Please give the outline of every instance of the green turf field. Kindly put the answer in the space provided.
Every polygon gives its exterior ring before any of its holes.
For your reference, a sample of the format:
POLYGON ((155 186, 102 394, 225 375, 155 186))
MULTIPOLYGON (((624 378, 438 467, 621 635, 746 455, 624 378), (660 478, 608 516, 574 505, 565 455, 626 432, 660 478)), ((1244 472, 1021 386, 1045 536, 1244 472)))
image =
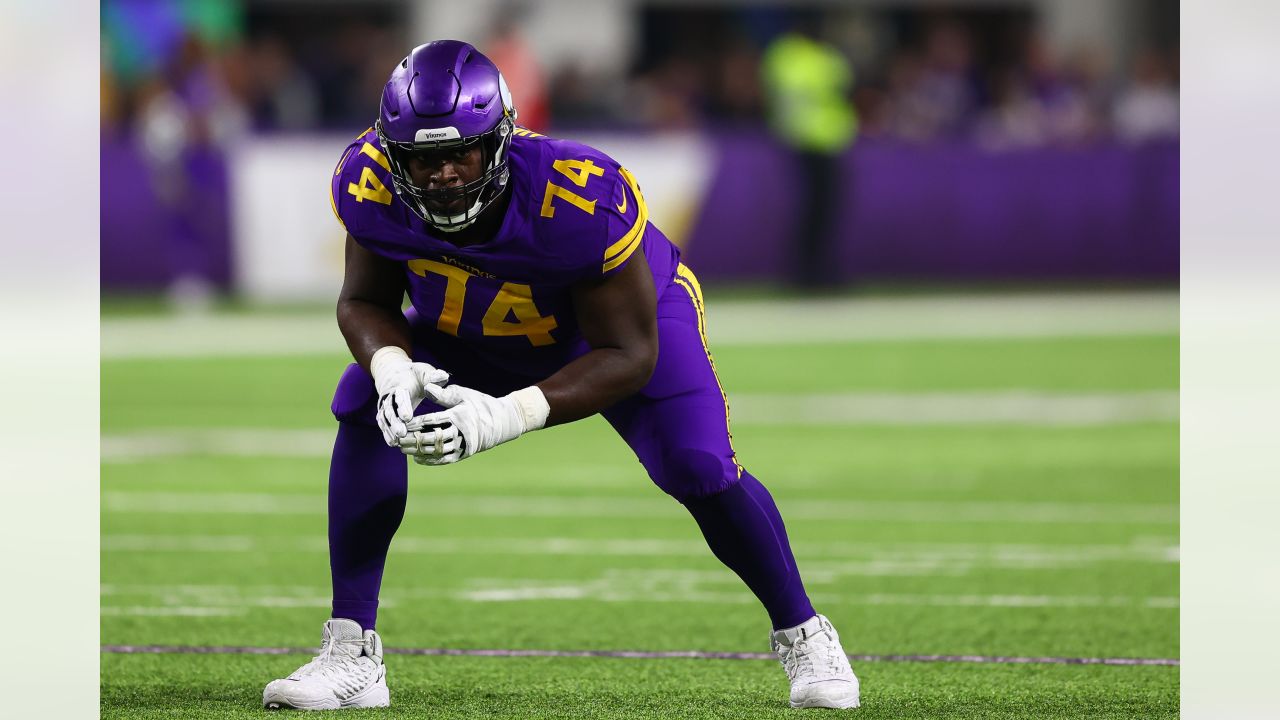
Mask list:
MULTIPOLYGON (((1079 658, 1178 658, 1178 426, 1166 412, 1115 412, 1111 399, 1176 396, 1178 338, 1155 333, 1102 337, 884 340, 786 345, 735 342, 715 350, 723 382, 744 411, 733 427, 740 458, 776 496, 814 603, 837 624, 848 652, 860 655, 918 654, 1079 658), (962 397, 987 410, 1015 394, 1043 404, 1046 421, 928 422, 913 409, 962 397), (888 406, 889 419, 812 421, 766 409, 782 393, 812 400, 874 398, 888 406), (1051 401, 1082 396, 1104 405, 1084 421, 1051 401)), ((330 392, 346 360, 339 347, 325 355, 107 359, 102 363, 102 642, 107 645, 304 647, 316 645, 329 600, 324 515, 330 392)), ((767 619, 745 588, 709 554, 688 514, 652 486, 620 440, 598 418, 528 436, 451 468, 411 468, 410 504, 387 567, 379 629, 389 648, 413 648, 766 652, 767 619)), ((394 717, 796 717, 786 706, 786 677, 776 663, 760 660, 387 656, 394 717)), ((1177 717, 1178 667, 855 661, 864 689, 860 717, 937 718, 1177 717)), ((102 657, 102 716, 209 718, 259 716, 262 685, 303 663, 305 655, 107 654, 102 657)))

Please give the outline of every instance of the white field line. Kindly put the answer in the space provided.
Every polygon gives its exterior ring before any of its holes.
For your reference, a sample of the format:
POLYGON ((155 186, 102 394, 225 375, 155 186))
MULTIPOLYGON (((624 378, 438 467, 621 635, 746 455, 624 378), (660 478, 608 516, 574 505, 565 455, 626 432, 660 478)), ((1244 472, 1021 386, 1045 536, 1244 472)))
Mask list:
MULTIPOLYGON (((535 581, 513 582, 509 579, 475 578, 469 581, 470 588, 456 589, 421 588, 410 590, 387 589, 380 600, 380 607, 415 605, 434 598, 478 602, 515 602, 535 600, 583 600, 604 602, 750 604, 759 602, 727 572, 658 572, 610 573, 598 579, 583 581, 535 581), (705 577, 727 589, 718 590, 699 587, 705 577)), ((99 594, 105 599, 130 599, 130 604, 108 604, 101 607, 104 615, 213 615, 240 614, 252 609, 329 607, 327 588, 284 588, 265 586, 207 585, 103 585, 99 594)), ((863 595, 820 591, 809 593, 813 600, 827 604, 894 606, 1033 608, 1058 607, 1120 607, 1154 609, 1178 609, 1179 601, 1177 597, 1078 595, 872 593, 863 595)))
POLYGON ((1174 421, 1178 420, 1179 396, 1178 391, 1070 394, 1060 394, 1023 390, 993 392, 903 393, 757 394, 731 395, 730 404, 734 423, 753 424, 818 425, 845 424, 928 425, 1009 424, 1083 426, 1131 422, 1174 421))
POLYGON ((160 606, 130 605, 126 606, 100 606, 100 616, 141 616, 156 617, 161 616, 194 617, 225 616, 240 615, 246 612, 243 608, 228 607, 185 606, 160 606))
MULTIPOLYGON (((187 585, 123 586, 104 584, 99 591, 102 596, 133 598, 133 604, 103 605, 102 612, 107 615, 188 615, 192 616, 242 614, 251 608, 279 609, 308 608, 328 608, 332 604, 329 589, 320 587, 278 586, 241 587, 230 585, 187 585), (148 602, 136 602, 139 598, 148 602)), ((380 600, 380 606, 395 607, 396 600, 384 598, 380 600)))
MULTIPOLYGON (((1017 294, 871 298, 742 300, 721 302, 712 297, 708 304, 708 331, 713 345, 804 343, 954 338, 1054 337, 1178 333, 1179 324, 1178 295, 1173 292, 1107 292, 1087 294, 1017 294)), ((312 313, 270 312, 203 316, 109 317, 101 320, 101 355, 103 359, 321 354, 343 354, 347 352, 330 309, 312 313)))
POLYGON ((101 435, 100 444, 100 458, 102 462, 133 462, 157 458, 199 456, 280 457, 313 458, 330 456, 337 429, 217 428, 199 428, 195 429, 173 429, 101 435))
MULTIPOLYGON (((734 426, 767 425, 818 426, 865 424, 914 426, 933 425, 1008 424, 1058 426, 1086 426, 1136 422, 1170 422, 1178 420, 1179 398, 1178 391, 1076 394, 1060 394, 1016 391, 947 393, 841 393, 817 395, 741 394, 732 396, 731 404, 734 426)), ((199 455, 301 457, 327 457, 331 452, 335 433, 333 429, 199 428, 162 430, 102 435, 100 456, 104 462, 129 462, 154 458, 199 455)))
MULTIPOLYGON (((508 578, 468 578, 469 587, 458 594, 464 599, 483 602, 510 602, 545 599, 574 600, 593 600, 609 602, 675 602, 752 603, 756 598, 743 590, 737 577, 723 570, 621 570, 615 569, 589 580, 512 580, 508 578)), ((946 594, 892 593, 854 594, 830 588, 844 575, 815 573, 806 565, 805 578, 812 600, 826 604, 998 607, 1116 607, 1177 608, 1177 597, 1073 595, 978 594, 974 593, 946 594)))
MULTIPOLYGON (((1176 525, 1179 518, 1176 504, 1133 503, 1121 504, 1060 502, 906 501, 879 501, 799 500, 780 503, 786 518, 815 521, 953 523, 1070 524, 1135 524, 1176 525)), ((422 494, 411 500, 406 513, 414 516, 487 517, 671 518, 681 513, 675 502, 662 497, 649 498, 588 496, 493 496, 471 495, 455 496, 422 494)), ((283 515, 324 515, 328 511, 324 494, 191 493, 112 490, 102 493, 102 509, 109 513, 283 515)))
POLYGON ((873 605, 915 605, 937 607, 1139 607, 1157 609, 1177 609, 1180 601, 1175 597, 1077 596, 1037 595, 982 595, 978 594, 958 595, 916 594, 872 594, 859 598, 860 604, 873 605))
MULTIPOLYGON (((486 602, 511 602, 544 599, 577 600, 593 600, 609 602, 674 602, 753 603, 755 598, 742 590, 739 580, 730 573, 720 570, 608 570, 595 579, 573 581, 555 580, 531 580, 515 581, 505 578, 468 578, 469 589, 461 591, 460 596, 468 600, 486 602)), ((809 593, 813 601, 828 604, 985 607, 1116 607, 1177 608, 1177 597, 1115 596, 1084 595, 1080 596, 963 593, 957 594, 877 593, 863 595, 837 591, 829 588, 846 576, 840 573, 813 572, 813 567, 805 566, 806 585, 816 589, 809 593)))
POLYGON ((263 545, 274 545, 274 543, 265 543, 252 536, 218 535, 132 535, 106 534, 100 538, 100 550, 108 552, 168 552, 225 553, 264 552, 269 550, 263 545))
MULTIPOLYGON (((1038 569, 1071 567, 1113 562, 1178 563, 1180 550, 1172 538, 1159 543, 1138 542, 1128 545, 965 544, 793 543, 796 554, 807 559, 838 559, 841 564, 806 563, 806 574, 910 574, 915 570, 939 573, 983 567, 1014 569, 1038 569)), ((709 551, 703 541, 648 538, 484 538, 396 536, 391 552, 453 557, 458 555, 628 557, 708 557, 709 551)), ((177 552, 240 553, 328 553, 326 538, 250 536, 246 535, 163 535, 111 533, 101 536, 101 549, 110 553, 160 553, 177 552)))
MULTIPOLYGON (((841 603, 852 605, 897 606, 1037 608, 1054 607, 1138 607, 1150 609, 1178 609, 1178 599, 1171 597, 1077 596, 1021 595, 950 595, 894 594, 849 595, 817 592, 809 594, 813 601, 826 604, 841 603)), ((637 591, 614 587, 600 587, 587 584, 566 584, 557 586, 519 586, 471 591, 461 594, 459 598, 477 602, 522 602, 534 600, 588 600, 604 602, 640 602, 734 604, 752 604, 758 601, 747 592, 708 592, 704 591, 670 592, 637 591)))

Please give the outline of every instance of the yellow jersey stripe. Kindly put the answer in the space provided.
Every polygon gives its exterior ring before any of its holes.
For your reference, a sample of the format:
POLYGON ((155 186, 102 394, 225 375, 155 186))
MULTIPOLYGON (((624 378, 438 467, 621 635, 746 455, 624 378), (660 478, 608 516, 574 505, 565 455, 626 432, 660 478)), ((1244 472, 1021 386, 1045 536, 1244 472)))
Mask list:
POLYGON ((606 249, 603 267, 603 272, 607 272, 623 264, 641 243, 644 231, 648 221, 648 210, 633 175, 624 168, 619 167, 619 172, 629 187, 636 200, 636 220, 624 236, 606 249))
POLYGON ((637 219, 623 237, 608 247, 605 252, 605 258, 608 259, 629 245, 636 234, 641 233, 647 220, 647 209, 633 175, 624 168, 619 167, 619 172, 637 199, 637 219))
POLYGON ((329 196, 330 201, 331 205, 331 209, 335 217, 345 230, 345 224, 342 219, 338 212, 335 199, 331 188, 329 196))
POLYGON ((342 156, 334 171, 334 176, 337 177, 341 172, 348 157, 350 156, 352 148, 349 146, 342 156))
POLYGON ((603 265, 602 272, 607 272, 619 266, 625 262, 635 250, 638 247, 642 244, 642 235, 637 235, 631 245, 625 248, 623 252, 611 259, 606 261, 603 265))
MULTIPOLYGON (((349 146, 340 159, 334 171, 334 177, 340 176, 346 161, 351 155, 352 148, 349 146)), ((345 224, 338 212, 332 186, 330 186, 330 190, 329 197, 332 211, 335 217, 345 230, 345 224)))

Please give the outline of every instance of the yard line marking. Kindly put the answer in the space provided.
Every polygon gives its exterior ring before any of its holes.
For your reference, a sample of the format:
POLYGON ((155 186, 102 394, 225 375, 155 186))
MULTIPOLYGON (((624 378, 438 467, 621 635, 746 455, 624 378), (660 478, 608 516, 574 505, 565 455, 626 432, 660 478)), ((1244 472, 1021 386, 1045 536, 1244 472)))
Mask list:
MULTIPOLYGON (((1024 390, 988 392, 909 393, 861 392, 806 394, 731 394, 730 399, 735 425, 772 425, 776 424, 826 426, 834 424, 912 426, 1004 424, 1043 426, 1092 426, 1139 422, 1176 422, 1179 418, 1179 393, 1175 390, 1103 393, 1056 393, 1024 390)), ((333 428, 313 429, 249 428, 194 428, 106 434, 101 437, 101 457, 104 462, 127 462, 163 457, 199 456, 284 457, 329 457, 336 432, 333 428)))
MULTIPOLYGON (((707 305, 708 331, 713 346, 750 344, 820 343, 968 338, 1029 338, 1155 334, 1177 334, 1180 325, 1177 292, 1114 292, 1083 294, 1030 293, 985 295, 944 295, 890 298, 776 298, 753 300, 714 300, 707 305)), ((199 317, 172 315, 145 317, 106 317, 101 320, 101 359, 252 356, 321 354, 346 355, 346 347, 328 308, 319 313, 266 311, 252 314, 217 314, 199 317)))
POLYGON ((302 458, 327 457, 332 453, 336 429, 295 429, 209 428, 205 429, 178 429, 102 435, 100 439, 100 457, 103 462, 129 462, 154 458, 200 456, 266 457, 298 457, 302 458))
POLYGON ((1178 609, 1179 598, 1163 597, 1133 598, 1125 597, 1028 595, 924 595, 902 594, 874 594, 855 598, 855 603, 871 605, 914 605, 940 607, 1140 607, 1159 609, 1178 609))
MULTIPOLYGON (((918 567, 937 570, 948 566, 969 569, 976 565, 1007 568, 1051 568, 1105 562, 1177 563, 1180 551, 1174 539, 1155 542, 1102 545, 965 544, 796 542, 792 547, 805 557, 860 561, 872 564, 865 572, 874 572, 880 564, 888 571, 918 567)), ((454 556, 459 554, 480 555, 706 557, 710 551, 701 540, 675 540, 656 538, 609 538, 549 537, 496 538, 396 536, 392 546, 395 553, 454 556)), ((328 541, 323 537, 288 537, 237 535, 203 535, 121 534, 109 533, 101 536, 101 548, 107 552, 328 553, 328 541)), ((814 564, 809 570, 822 573, 824 565, 814 564)))
POLYGON ((861 424, 918 426, 939 425, 1008 424, 1054 426, 1089 426, 1136 422, 1172 422, 1178 420, 1179 395, 1177 391, 1094 393, 1050 393, 1028 390, 1008 390, 989 392, 934 392, 912 393, 864 392, 807 394, 739 394, 729 396, 735 423, 804 425, 861 424))
POLYGON ((249 536, 215 535, 147 535, 103 534, 100 539, 100 549, 109 552, 206 552, 217 553, 262 552, 271 548, 261 548, 255 538, 249 536))
POLYGON ((245 608, 227 607, 178 606, 138 606, 104 606, 100 608, 100 614, 106 616, 169 616, 192 617, 227 616, 242 615, 246 613, 245 608))
MULTIPOLYGON (((955 523, 1075 524, 1130 524, 1175 525, 1180 521, 1177 504, 1134 503, 1119 504, 1060 502, 821 500, 780 501, 785 517, 815 521, 955 523)), ((679 518, 677 503, 666 498, 612 497, 603 496, 423 495, 411 499, 405 514, 413 516, 646 518, 679 518)), ((229 493, 125 491, 115 490, 102 492, 102 509, 110 513, 285 515, 323 515, 327 513, 326 495, 314 494, 229 493)))
MULTIPOLYGON (((749 660, 777 660, 772 653, 693 651, 582 650, 421 648, 403 648, 387 647, 383 652, 391 655, 517 658, 530 657, 565 658, 749 660)), ((850 660, 858 662, 889 662, 1100 665, 1119 666, 1180 666, 1180 659, 1174 658, 1016 656, 953 655, 929 654, 848 654, 850 660)), ((314 655, 315 648, 239 646, 104 645, 100 652, 111 654, 235 654, 258 655, 314 655)))
MULTIPOLYGON (((737 603, 754 601, 754 596, 740 591, 737 577, 720 570, 684 569, 609 569, 589 579, 524 579, 471 577, 466 579, 467 587, 453 596, 477 602, 516 602, 532 600, 582 600, 608 602, 678 602, 737 603)), ((1104 607, 1160 609, 1178 609, 1178 597, 1022 594, 977 594, 964 592, 949 594, 893 593, 854 594, 829 591, 845 577, 858 576, 860 568, 848 568, 838 564, 812 563, 812 569, 806 571, 806 584, 813 586, 809 593, 815 603, 886 606, 1033 608, 1058 607, 1104 607)))
MULTIPOLYGON (((553 580, 516 582, 502 578, 468 578, 469 588, 455 589, 427 588, 399 588, 384 592, 382 607, 396 607, 430 599, 464 600, 474 602, 516 602, 532 600, 581 600, 603 602, 749 604, 758 601, 739 585, 737 578, 721 570, 670 570, 666 571, 610 571, 597 578, 584 581, 553 580)), ((103 584, 99 592, 103 597, 149 599, 153 602, 102 606, 107 614, 200 614, 203 610, 225 608, 242 613, 252 608, 328 607, 330 597, 325 588, 296 587, 175 584, 170 585, 103 584), (182 608, 196 608, 187 613, 182 608)), ((1024 608, 1087 607, 1179 609, 1178 597, 1015 595, 877 593, 861 595, 811 590, 811 599, 829 604, 895 606, 1024 608)), ((830 583, 834 578, 825 578, 809 583, 817 588, 830 583)))
POLYGON ((1178 294, 1167 292, 1119 292, 1082 295, 1076 294, 1031 293, 1011 295, 959 295, 924 297, 870 298, 798 298, 729 303, 712 300, 707 304, 708 333, 713 344, 776 344, 976 338, 1030 338, 1151 334, 1177 334, 1179 327, 1178 294))
MULTIPOLYGON (((100 588, 100 596, 136 598, 144 598, 153 602, 100 606, 104 615, 211 615, 246 614, 250 608, 278 609, 283 608, 330 608, 332 596, 326 588, 261 586, 250 592, 233 585, 202 585, 184 584, 151 586, 103 584, 100 588)), ((396 599, 383 599, 381 606, 397 606, 396 599)))
MULTIPOLYGON (((876 606, 1033 608, 1135 607, 1149 609, 1179 609, 1179 598, 1162 597, 1144 598, 1089 596, 1009 595, 936 595, 883 593, 861 596, 817 591, 808 593, 815 602, 876 606)), ((623 602, 745 604, 757 602, 754 596, 736 591, 714 591, 682 589, 665 592, 648 588, 629 588, 590 582, 547 585, 520 585, 502 588, 482 589, 457 593, 455 597, 475 602, 521 602, 533 600, 584 600, 604 602, 623 602)))

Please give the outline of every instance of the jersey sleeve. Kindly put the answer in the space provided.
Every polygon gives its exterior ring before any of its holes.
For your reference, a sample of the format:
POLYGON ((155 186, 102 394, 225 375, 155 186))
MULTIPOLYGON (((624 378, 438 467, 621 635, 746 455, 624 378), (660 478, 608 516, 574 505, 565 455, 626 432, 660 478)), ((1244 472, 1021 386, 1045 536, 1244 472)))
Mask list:
POLYGON ((345 231, 347 226, 339 209, 339 203, 346 181, 342 176, 345 165, 357 145, 353 143, 345 149, 335 168, 331 181, 329 192, 330 207, 335 218, 345 231))
POLYGON ((354 237, 360 240, 362 228, 371 226, 374 215, 386 210, 393 200, 389 163, 377 144, 376 137, 370 130, 360 136, 345 149, 333 173, 330 189, 330 205, 334 215, 343 228, 354 237))
POLYGON ((613 185, 611 196, 604 206, 604 247, 600 263, 600 275, 607 277, 621 270, 641 247, 648 224, 648 210, 636 179, 628 170, 616 165, 613 170, 616 180, 613 185))
POLYGON ((648 210, 635 177, 608 155, 586 145, 570 141, 549 139, 539 147, 540 157, 534 164, 532 210, 542 251, 548 259, 545 269, 556 268, 557 276, 569 282, 597 280, 615 274, 624 268, 642 246, 649 219, 648 210))

